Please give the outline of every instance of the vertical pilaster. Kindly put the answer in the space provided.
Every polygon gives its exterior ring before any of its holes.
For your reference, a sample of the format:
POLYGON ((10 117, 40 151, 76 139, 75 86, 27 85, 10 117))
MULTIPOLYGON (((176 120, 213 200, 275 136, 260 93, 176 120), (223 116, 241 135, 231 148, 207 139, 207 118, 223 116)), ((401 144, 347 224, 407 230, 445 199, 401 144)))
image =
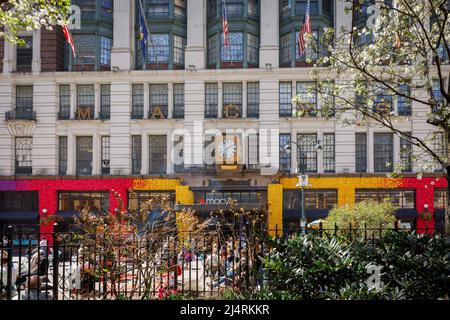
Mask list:
POLYGON ((32 72, 35 73, 39 73, 41 70, 41 29, 36 29, 38 30, 33 30, 32 35, 33 33, 32 47, 33 45, 32 54, 32 72))
POLYGON ((260 3, 260 47, 259 54, 260 68, 265 68, 266 64, 271 64, 273 68, 277 68, 279 64, 279 1, 269 0, 261 0, 260 3))
POLYGON ((130 70, 134 69, 134 46, 135 48, 134 39, 134 14, 136 1, 122 0, 114 0, 114 14, 113 47, 111 53, 111 67, 113 71, 115 66, 121 70, 130 70))
POLYGON ((197 70, 205 69, 206 55, 206 1, 202 0, 190 0, 186 2, 187 8, 187 43, 185 51, 185 62, 186 68, 193 64, 197 70))
POLYGON ((76 169, 76 139, 75 135, 71 132, 69 130, 68 134, 67 151, 68 152, 67 157, 67 175, 75 175, 76 169))

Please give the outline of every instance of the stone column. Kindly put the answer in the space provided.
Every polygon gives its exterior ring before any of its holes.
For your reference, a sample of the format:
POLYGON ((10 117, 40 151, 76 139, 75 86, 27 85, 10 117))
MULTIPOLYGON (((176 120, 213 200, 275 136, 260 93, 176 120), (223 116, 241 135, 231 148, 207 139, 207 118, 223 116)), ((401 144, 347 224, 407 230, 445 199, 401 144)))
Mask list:
POLYGON ((33 33, 32 46, 33 46, 32 53, 32 72, 35 73, 39 73, 41 70, 41 29, 36 29, 38 30, 33 30, 32 35, 33 33))
POLYGON ((266 68, 266 64, 271 64, 273 68, 277 68, 279 65, 279 1, 269 0, 261 0, 260 11, 260 47, 259 54, 260 68, 266 68))
POLYGON ((126 71, 134 69, 134 46, 135 48, 134 39, 134 28, 135 16, 134 14, 136 1, 122 0, 114 0, 114 16, 113 45, 111 53, 111 68, 113 71, 115 67, 126 71))
POLYGON ((185 65, 187 69, 191 64, 198 70, 205 69, 206 51, 206 1, 202 0, 191 0, 187 1, 187 43, 185 51, 185 65))

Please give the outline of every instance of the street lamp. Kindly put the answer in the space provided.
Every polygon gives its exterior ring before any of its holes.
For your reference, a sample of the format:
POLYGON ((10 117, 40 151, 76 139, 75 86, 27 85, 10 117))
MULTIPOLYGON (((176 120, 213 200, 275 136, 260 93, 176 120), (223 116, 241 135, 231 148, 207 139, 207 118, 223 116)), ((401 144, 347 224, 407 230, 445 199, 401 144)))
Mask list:
POLYGON ((288 152, 292 149, 290 144, 293 144, 297 146, 298 153, 300 162, 300 167, 296 169, 296 173, 300 173, 299 177, 298 175, 299 180, 296 186, 300 187, 301 193, 301 214, 300 227, 303 233, 306 231, 306 227, 307 221, 305 214, 304 202, 304 187, 307 187, 309 185, 308 180, 308 175, 304 175, 305 169, 305 153, 309 151, 313 148, 313 149, 318 150, 322 150, 322 147, 320 143, 320 140, 312 141, 306 146, 301 146, 298 141, 296 142, 292 141, 288 141, 288 142, 284 147, 283 145, 283 150, 288 152))

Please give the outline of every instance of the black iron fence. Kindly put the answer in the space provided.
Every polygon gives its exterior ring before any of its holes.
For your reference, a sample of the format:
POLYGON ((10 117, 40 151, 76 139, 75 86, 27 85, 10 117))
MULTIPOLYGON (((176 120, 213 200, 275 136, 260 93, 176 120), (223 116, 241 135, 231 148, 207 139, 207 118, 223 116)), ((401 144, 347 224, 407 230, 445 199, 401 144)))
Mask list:
MULTIPOLYGON (((225 288, 235 288, 249 290, 257 290, 267 284, 269 280, 263 266, 263 258, 270 258, 275 244, 301 234, 309 233, 319 237, 330 236, 346 237, 351 240, 358 239, 375 242, 388 231, 409 232, 414 230, 395 228, 354 228, 350 227, 343 229, 338 228, 324 229, 320 223, 316 228, 309 228, 298 230, 285 230, 282 234, 277 230, 261 233, 247 233, 243 232, 230 234, 211 232, 199 234, 182 233, 170 234, 146 234, 141 236, 134 234, 98 234, 87 237, 76 233, 15 233, 11 226, 2 236, 0 282, 0 299, 23 300, 129 299, 163 299, 181 295, 204 298, 220 295, 225 288), (32 238, 40 241, 27 241, 32 238)), ((430 231, 425 229, 416 231, 430 231)))

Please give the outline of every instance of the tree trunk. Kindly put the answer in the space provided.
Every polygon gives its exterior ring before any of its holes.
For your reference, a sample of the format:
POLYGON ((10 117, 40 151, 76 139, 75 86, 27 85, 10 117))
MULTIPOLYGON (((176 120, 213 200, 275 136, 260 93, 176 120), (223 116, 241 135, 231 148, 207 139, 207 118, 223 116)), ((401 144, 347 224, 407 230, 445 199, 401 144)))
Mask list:
POLYGON ((447 165, 446 171, 447 189, 447 204, 445 210, 444 222, 445 234, 446 236, 450 236, 450 190, 450 175, 449 177, 450 169, 450 165, 447 165))

